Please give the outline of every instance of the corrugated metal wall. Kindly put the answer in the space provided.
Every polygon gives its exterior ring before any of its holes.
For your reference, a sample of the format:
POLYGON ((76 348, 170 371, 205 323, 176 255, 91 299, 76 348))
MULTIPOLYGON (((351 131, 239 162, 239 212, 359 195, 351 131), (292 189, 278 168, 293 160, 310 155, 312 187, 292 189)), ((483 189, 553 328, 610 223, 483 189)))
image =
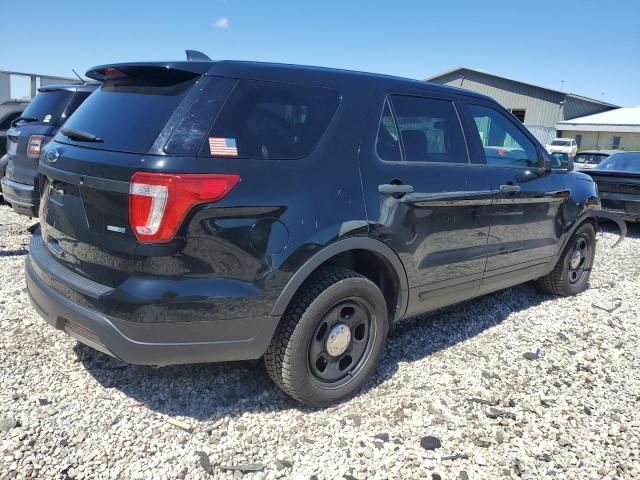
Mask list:
POLYGON ((574 118, 611 109, 612 108, 572 97, 566 97, 563 93, 521 83, 508 79, 485 74, 472 70, 463 69, 441 76, 431 81, 441 84, 464 88, 492 97, 507 109, 526 109, 524 123, 531 125, 540 125, 553 128, 558 121, 574 118))
POLYGON ((568 138, 574 138, 578 135, 582 136, 579 150, 604 149, 611 149, 613 145, 613 136, 619 136, 620 140, 619 150, 636 151, 640 151, 640 133, 627 133, 603 132, 564 131, 561 136, 568 138))
POLYGON ((573 97, 568 97, 563 109, 564 113, 564 120, 567 120, 589 115, 610 110, 613 108, 603 105, 602 105, 573 97))
POLYGON ((531 125, 525 124, 525 126, 533 135, 543 146, 550 143, 556 136, 556 130, 552 127, 548 127, 540 125, 531 125))

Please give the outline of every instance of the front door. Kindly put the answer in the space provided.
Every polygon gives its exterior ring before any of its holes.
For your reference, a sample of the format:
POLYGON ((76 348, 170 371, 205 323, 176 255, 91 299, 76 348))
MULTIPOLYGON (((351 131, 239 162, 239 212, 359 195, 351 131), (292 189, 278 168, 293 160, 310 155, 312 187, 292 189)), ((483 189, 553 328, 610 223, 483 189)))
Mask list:
POLYGON ((450 98, 425 96, 416 93, 381 96, 378 101, 369 134, 361 155, 361 166, 367 211, 372 236, 385 242, 398 254, 406 269, 410 290, 406 316, 423 312, 473 296, 477 293, 485 266, 490 217, 491 187, 483 165, 474 165, 470 162, 460 121, 455 103, 450 98))
POLYGON ((555 252, 561 235, 559 213, 560 205, 566 197, 559 176, 545 169, 543 154, 528 132, 512 118, 492 105, 475 99, 469 101, 465 110, 470 132, 470 148, 472 157, 485 158, 494 198, 488 248, 488 259, 481 293, 500 288, 529 279, 544 271, 555 252))

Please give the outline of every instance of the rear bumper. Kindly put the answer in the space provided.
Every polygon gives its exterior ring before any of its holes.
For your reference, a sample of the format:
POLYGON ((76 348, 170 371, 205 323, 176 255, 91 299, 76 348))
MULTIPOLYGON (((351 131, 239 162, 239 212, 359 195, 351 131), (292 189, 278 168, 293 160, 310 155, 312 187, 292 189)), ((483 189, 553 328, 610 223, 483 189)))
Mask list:
POLYGON ((640 221, 640 197, 636 195, 619 194, 613 193, 603 192, 600 193, 603 210, 616 214, 628 221, 640 221))
POLYGON ((45 282, 39 272, 48 268, 47 275, 59 276, 64 268, 59 264, 54 269, 47 265, 42 265, 30 254, 26 261, 26 281, 30 299, 37 312, 52 326, 67 333, 81 342, 103 352, 129 363, 148 365, 162 365, 256 359, 263 355, 270 342, 278 322, 279 318, 274 316, 243 319, 188 322, 139 323, 115 318, 75 303, 45 282))
POLYGON ((39 194, 38 189, 33 185, 18 183, 4 176, 1 181, 2 192, 6 202, 10 203, 14 211, 27 216, 34 217, 38 217, 39 194))

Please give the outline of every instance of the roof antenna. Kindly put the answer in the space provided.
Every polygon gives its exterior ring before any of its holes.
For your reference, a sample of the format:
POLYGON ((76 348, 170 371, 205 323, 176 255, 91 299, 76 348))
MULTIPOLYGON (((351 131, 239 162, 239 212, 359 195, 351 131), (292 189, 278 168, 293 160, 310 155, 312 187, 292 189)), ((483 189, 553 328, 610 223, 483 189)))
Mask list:
POLYGON ((72 72, 79 78, 83 85, 87 83, 86 80, 81 77, 75 70, 76 69, 72 69, 72 72))
POLYGON ((193 50, 187 50, 189 49, 185 50, 187 61, 212 61, 212 59, 210 58, 205 54, 199 51, 193 50))

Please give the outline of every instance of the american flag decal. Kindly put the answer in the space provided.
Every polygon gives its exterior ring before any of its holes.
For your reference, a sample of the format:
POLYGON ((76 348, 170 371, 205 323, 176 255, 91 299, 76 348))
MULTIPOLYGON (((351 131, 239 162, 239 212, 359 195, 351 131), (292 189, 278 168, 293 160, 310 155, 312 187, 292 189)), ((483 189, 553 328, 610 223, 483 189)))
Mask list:
POLYGON ((236 144, 236 140, 233 138, 209 137, 210 156, 224 156, 237 157, 238 153, 236 144))

